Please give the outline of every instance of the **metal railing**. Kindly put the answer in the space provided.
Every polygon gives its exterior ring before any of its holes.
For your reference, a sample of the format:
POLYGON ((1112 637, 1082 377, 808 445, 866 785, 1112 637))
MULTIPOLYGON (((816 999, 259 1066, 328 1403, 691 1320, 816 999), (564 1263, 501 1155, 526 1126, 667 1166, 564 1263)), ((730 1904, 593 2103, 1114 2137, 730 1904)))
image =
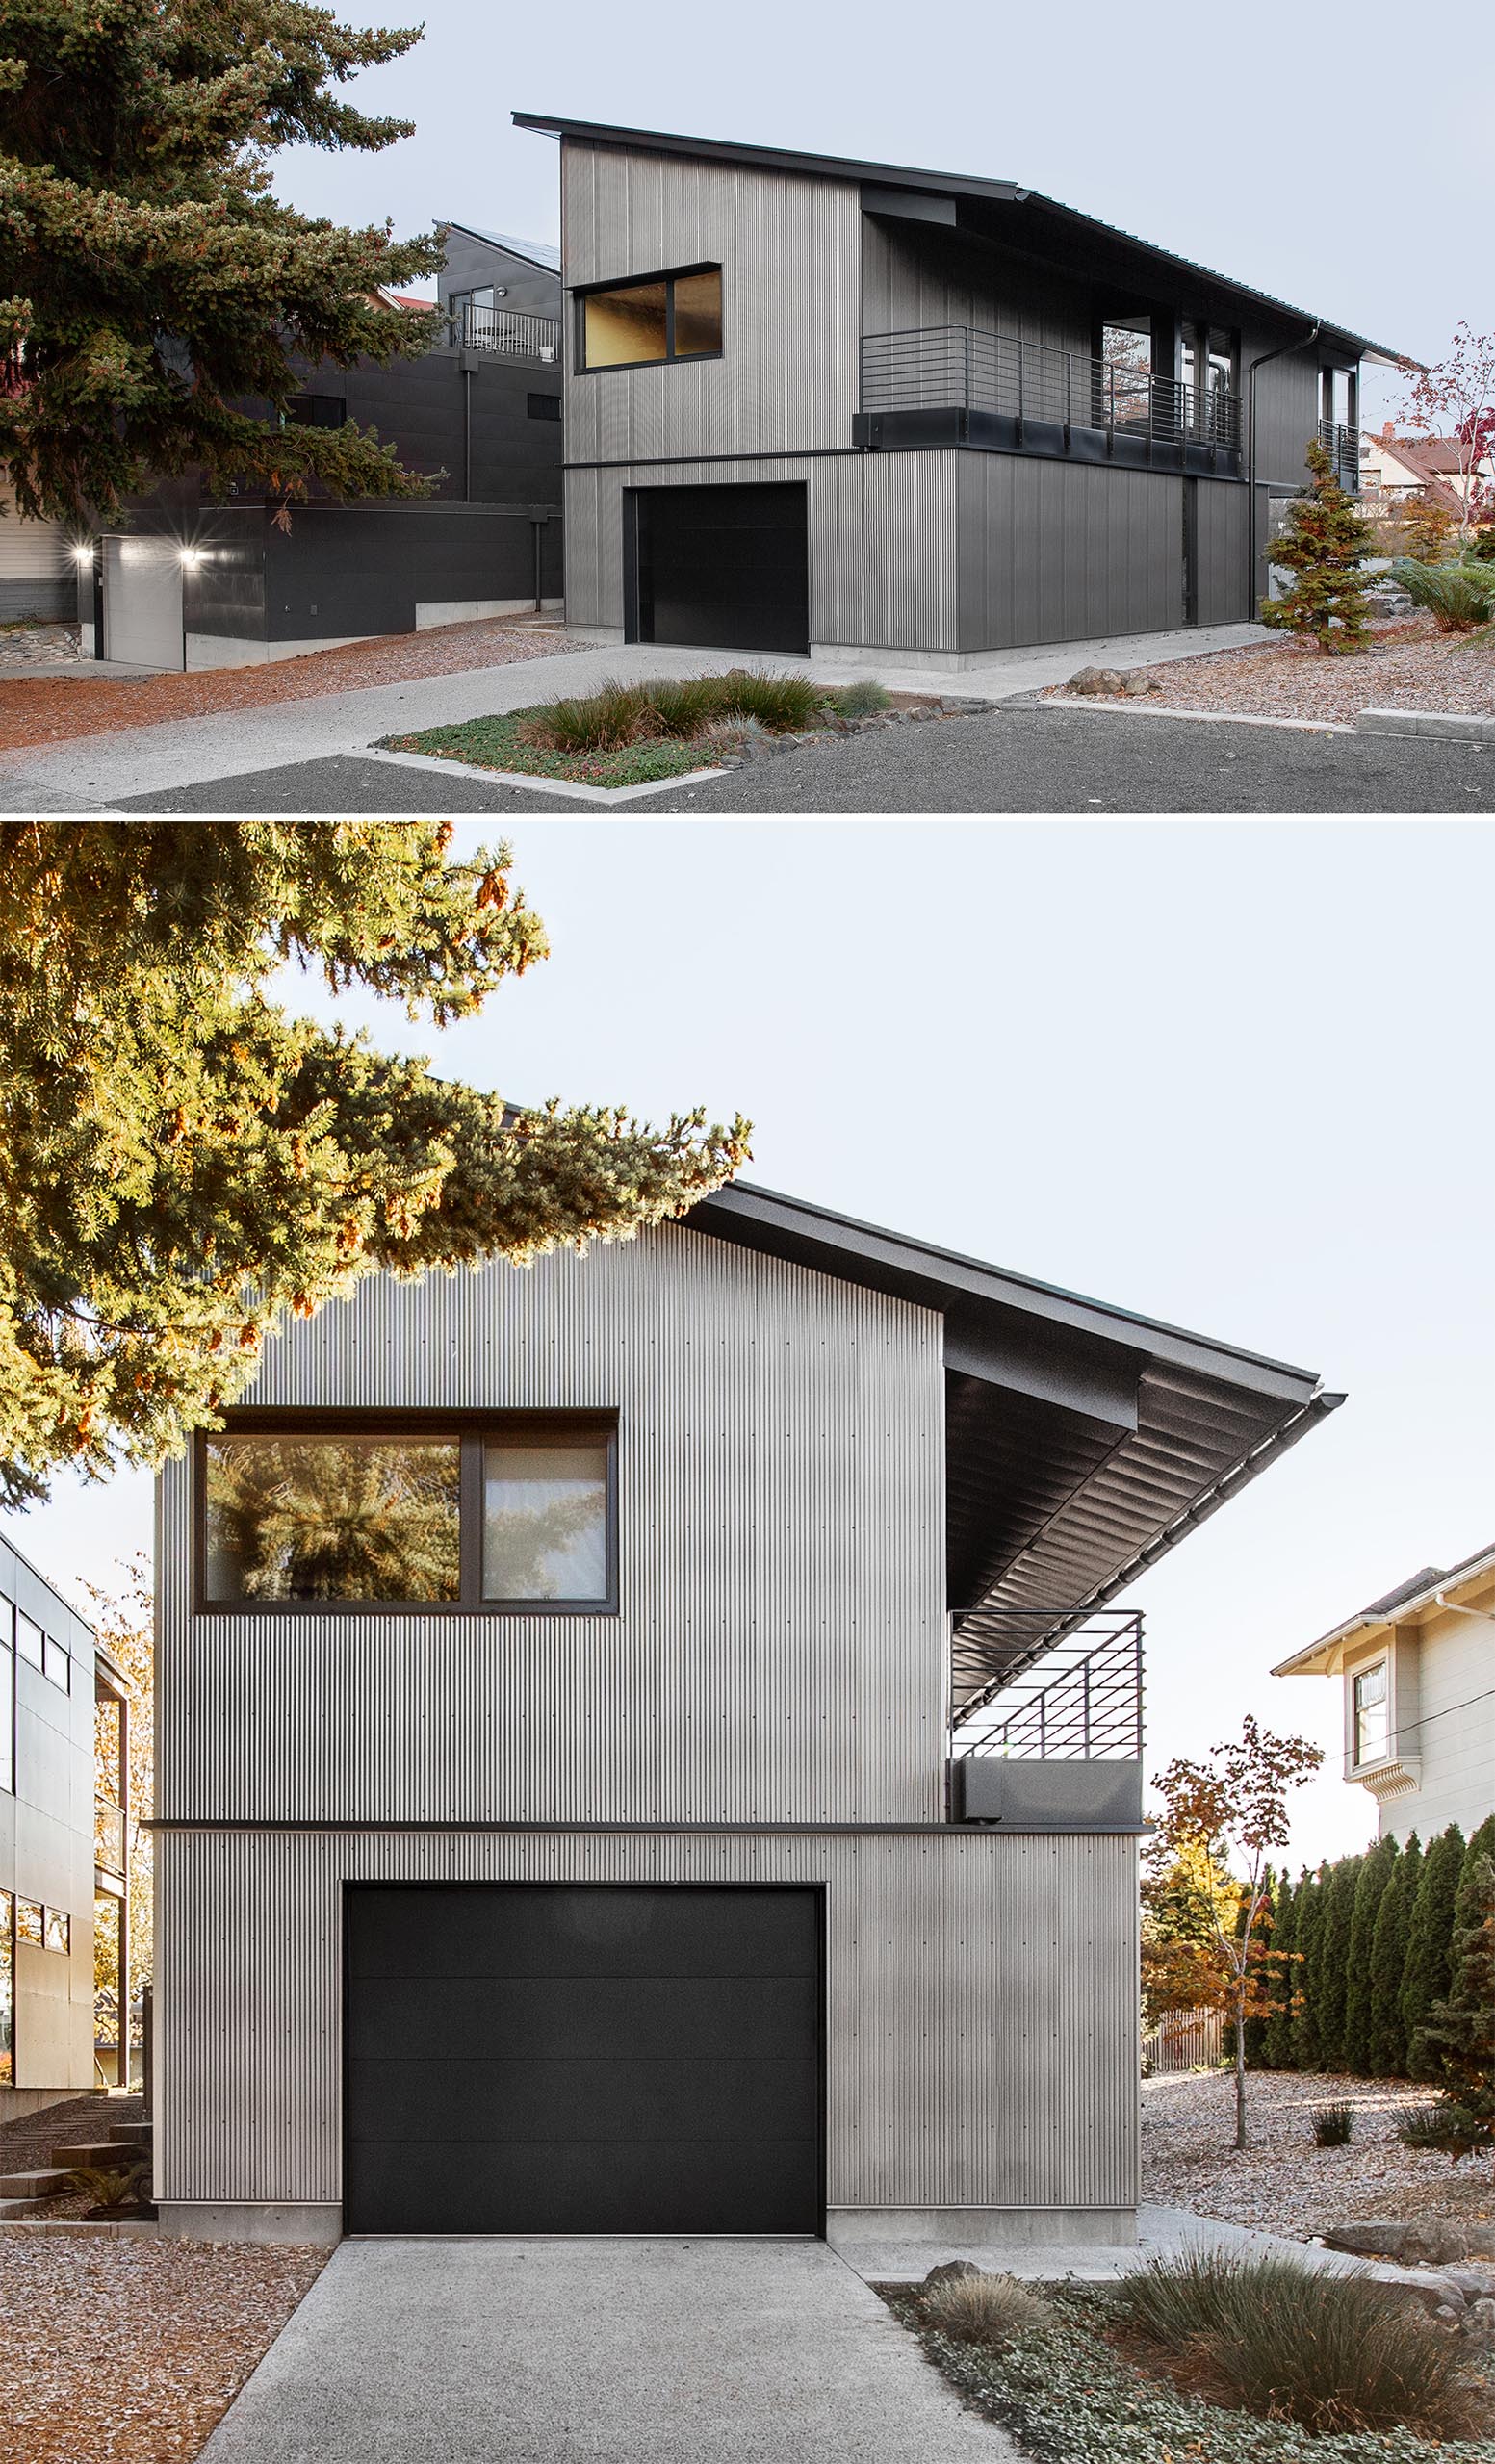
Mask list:
POLYGON ((1357 427, 1328 421, 1320 421, 1318 437, 1329 455, 1335 477, 1348 492, 1360 493, 1360 433, 1357 427))
MULTIPOLYGON (((989 1756, 1062 1760, 1140 1759, 1143 1742, 1142 1613, 1119 1610, 1098 1612, 1052 1640, 1023 1653, 1023 1634, 1047 1634, 1055 1624, 1054 1612, 1011 1612, 1010 1651, 984 1694, 955 1711, 951 1751, 957 1758, 989 1756)), ((1000 1628, 1008 1618, 982 1618, 994 1666, 1001 1646, 1000 1628)))
POLYGON ((96 1861, 107 1871, 122 1876, 127 1872, 126 1817, 121 1808, 104 1799, 95 1799, 94 1837, 96 1861))
POLYGON ((1059 426, 1107 430, 1176 444, 1202 443, 1237 450, 1241 441, 1241 398, 1224 386, 1200 388, 1164 378, 1128 365, 1082 356, 967 326, 950 325, 866 336, 862 339, 860 409, 865 414, 954 408, 1059 426))
POLYGON ((532 313, 477 305, 470 302, 446 320, 451 346, 543 363, 557 362, 560 355, 560 320, 532 313))

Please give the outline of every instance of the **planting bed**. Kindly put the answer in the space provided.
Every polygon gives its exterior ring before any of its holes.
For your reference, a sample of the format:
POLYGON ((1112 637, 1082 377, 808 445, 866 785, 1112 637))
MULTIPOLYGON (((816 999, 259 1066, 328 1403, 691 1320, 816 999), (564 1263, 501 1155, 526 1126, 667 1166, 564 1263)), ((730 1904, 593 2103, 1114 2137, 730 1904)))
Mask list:
MULTIPOLYGON (((1478 716, 1495 716, 1495 637, 1489 632, 1456 635, 1441 633, 1429 614, 1372 624, 1369 648, 1356 654, 1327 655, 1297 643, 1250 646, 1131 672, 1148 680, 1154 707, 1352 724, 1362 709, 1390 707, 1478 716)), ((1045 698, 1069 698, 1070 686, 1054 686, 1045 698)))
POLYGON ((1395 2118, 1406 2105, 1432 2101, 1433 2091, 1398 2081, 1374 2082, 1343 2076, 1261 2072, 1248 2077, 1250 2144, 1244 2152, 1233 2149, 1234 2077, 1224 2070, 1152 2077, 1142 2084, 1143 2196, 1147 2200, 1181 2206, 1235 2223, 1306 2240, 1348 2219, 1442 2217, 1477 2222, 1495 2220, 1495 2159, 1483 2154, 1455 2165, 1445 2156, 1405 2148, 1395 2137, 1395 2118), (1320 2149, 1313 2144, 1308 2111, 1339 2099, 1353 2105, 1355 2122, 1349 2145, 1320 2149))

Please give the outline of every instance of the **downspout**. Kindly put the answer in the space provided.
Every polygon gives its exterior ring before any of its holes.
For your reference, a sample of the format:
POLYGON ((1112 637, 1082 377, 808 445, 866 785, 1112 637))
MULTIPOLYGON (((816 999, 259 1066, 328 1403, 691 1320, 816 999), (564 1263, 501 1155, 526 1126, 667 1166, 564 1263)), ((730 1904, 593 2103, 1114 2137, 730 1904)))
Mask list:
POLYGON ((463 385, 463 500, 472 501, 472 463, 471 400, 472 370, 464 365, 461 371, 463 385))
POLYGON ((1250 363, 1247 372, 1247 456, 1248 518, 1247 558, 1248 572, 1248 621, 1252 621, 1256 593, 1256 563, 1254 538, 1256 470, 1255 380, 1260 368, 1281 357, 1310 346, 1322 332, 1322 321, 1316 321, 1307 334, 1260 355, 1250 363))

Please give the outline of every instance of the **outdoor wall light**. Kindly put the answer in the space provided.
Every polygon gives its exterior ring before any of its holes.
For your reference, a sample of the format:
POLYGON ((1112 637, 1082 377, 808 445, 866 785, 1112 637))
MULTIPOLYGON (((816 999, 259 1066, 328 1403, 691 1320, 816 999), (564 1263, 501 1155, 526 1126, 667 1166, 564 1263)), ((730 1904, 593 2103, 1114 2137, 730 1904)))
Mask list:
POLYGON ((92 544, 85 541, 74 544, 71 552, 74 559, 80 566, 92 565, 94 552, 92 544))
POLYGON ((185 569, 196 569, 204 560, 204 552, 194 547, 185 546, 178 550, 179 562, 185 569))

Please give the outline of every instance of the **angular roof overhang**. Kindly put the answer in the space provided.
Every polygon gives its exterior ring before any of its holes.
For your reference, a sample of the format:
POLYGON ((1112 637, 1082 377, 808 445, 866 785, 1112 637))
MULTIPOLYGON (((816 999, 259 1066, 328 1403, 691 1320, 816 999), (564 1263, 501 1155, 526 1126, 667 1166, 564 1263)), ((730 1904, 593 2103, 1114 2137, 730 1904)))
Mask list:
POLYGON ((1327 345, 1343 344, 1353 356, 1394 367, 1416 364, 1398 351, 1154 245, 1015 182, 585 121, 516 111, 513 124, 528 130, 600 144, 862 183, 864 211, 948 224, 969 237, 992 240, 1100 281, 1143 293, 1165 280, 1188 279, 1199 310, 1231 322, 1230 311, 1246 301, 1270 315, 1310 324, 1327 345))
POLYGON ((1424 1568, 1417 1575, 1272 1669, 1273 1675, 1281 1677, 1298 1674, 1336 1675, 1342 1670, 1346 1655, 1353 1647, 1402 1627, 1420 1625, 1424 1618, 1441 1613, 1448 1603, 1463 1608, 1475 1595, 1495 1588, 1495 1545, 1487 1546, 1452 1569, 1424 1568))
POLYGON ((981 1694, 1114 1596, 1344 1399, 1325 1393, 1315 1374, 738 1181, 703 1199, 684 1219, 696 1230, 936 1311, 942 1317, 946 1399, 946 1549, 958 1708, 968 1709, 981 1694))

